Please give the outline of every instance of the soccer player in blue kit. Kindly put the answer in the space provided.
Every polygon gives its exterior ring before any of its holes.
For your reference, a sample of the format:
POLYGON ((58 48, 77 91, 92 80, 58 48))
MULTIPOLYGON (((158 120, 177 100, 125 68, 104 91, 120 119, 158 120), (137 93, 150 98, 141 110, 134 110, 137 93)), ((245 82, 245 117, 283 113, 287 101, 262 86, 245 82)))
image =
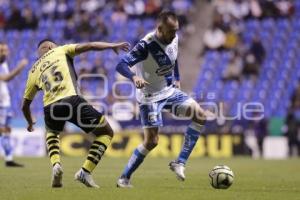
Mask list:
POLYGON ((7 58, 9 55, 9 49, 7 44, 0 42, 0 144, 4 151, 5 167, 23 167, 23 165, 15 162, 13 159, 13 153, 14 147, 12 144, 10 121, 12 115, 11 102, 11 98, 8 86, 9 81, 15 78, 24 68, 28 63, 28 59, 23 59, 19 62, 17 67, 10 72, 8 65, 7 58))
POLYGON ((162 126, 162 109, 166 110, 178 117, 190 117, 192 121, 187 129, 182 149, 177 159, 169 163, 170 168, 176 175, 178 180, 185 181, 185 176, 184 172, 186 163, 203 129, 204 124, 206 120, 208 112, 202 109, 196 101, 180 90, 180 78, 177 59, 178 49, 178 37, 176 33, 179 28, 178 17, 171 11, 164 11, 159 14, 157 21, 156 29, 148 34, 136 44, 134 48, 119 62, 116 69, 122 75, 133 81, 136 88, 136 97, 139 104, 141 121, 144 131, 144 141, 135 149, 124 170, 117 182, 117 187, 127 188, 131 188, 130 178, 134 171, 140 166, 147 154, 157 146, 159 137, 158 136, 159 127, 162 126), (132 72, 129 68, 139 63, 136 67, 136 73, 132 72))
POLYGON ((12 115, 11 102, 11 98, 10 93, 8 87, 8 83, 18 75, 24 68, 28 64, 28 60, 23 59, 19 62, 17 67, 10 72, 8 65, 7 58, 9 54, 9 49, 7 44, 0 42, 0 146, 2 146, 4 153, 5 167, 23 167, 23 165, 15 162, 13 159, 13 152, 14 148, 12 144, 10 121, 12 115))

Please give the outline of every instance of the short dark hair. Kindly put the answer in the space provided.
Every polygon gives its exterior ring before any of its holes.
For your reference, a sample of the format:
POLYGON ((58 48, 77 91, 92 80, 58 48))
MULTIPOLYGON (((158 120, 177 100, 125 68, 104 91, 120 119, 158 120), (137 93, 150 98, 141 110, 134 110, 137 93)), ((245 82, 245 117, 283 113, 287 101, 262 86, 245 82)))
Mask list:
POLYGON ((165 10, 161 12, 158 16, 157 21, 159 22, 166 23, 169 18, 170 18, 177 21, 178 19, 178 18, 175 12, 169 10, 165 10))
POLYGON ((50 38, 46 38, 42 40, 38 43, 37 47, 39 48, 44 42, 51 42, 55 44, 57 44, 50 38))

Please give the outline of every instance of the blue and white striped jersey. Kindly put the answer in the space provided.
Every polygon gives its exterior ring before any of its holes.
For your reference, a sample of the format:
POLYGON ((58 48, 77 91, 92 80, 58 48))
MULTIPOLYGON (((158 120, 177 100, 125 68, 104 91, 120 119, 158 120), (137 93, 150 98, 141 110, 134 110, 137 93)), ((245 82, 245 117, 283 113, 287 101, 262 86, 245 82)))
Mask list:
MULTIPOLYGON (((0 79, 0 107, 10 107, 11 105, 10 92, 9 94, 8 83, 4 81, 2 81, 0 79)), ((5 75, 9 74, 9 70, 7 62, 4 62, 0 64, 0 73, 1 75, 5 75)))
POLYGON ((137 89, 136 95, 138 101, 142 103, 147 102, 153 102, 161 100, 166 98, 172 95, 174 91, 173 82, 175 80, 179 80, 179 76, 177 59, 178 53, 178 36, 176 36, 170 44, 166 45, 162 44, 156 37, 155 32, 151 32, 138 42, 134 47, 122 60, 119 64, 126 63, 126 65, 131 67, 134 66, 136 67, 136 75, 142 78, 149 83, 145 87, 141 89, 137 89))

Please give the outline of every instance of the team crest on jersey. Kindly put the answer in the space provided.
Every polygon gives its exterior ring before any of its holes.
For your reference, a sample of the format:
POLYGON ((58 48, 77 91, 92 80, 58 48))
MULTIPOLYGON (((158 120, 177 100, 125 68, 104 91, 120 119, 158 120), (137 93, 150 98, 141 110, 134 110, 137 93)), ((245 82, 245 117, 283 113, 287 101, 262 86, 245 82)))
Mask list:
POLYGON ((148 116, 148 121, 152 123, 154 123, 158 120, 158 116, 157 113, 149 113, 148 116))
POLYGON ((167 50, 167 51, 169 55, 173 55, 174 51, 173 53, 173 48, 169 47, 167 50))

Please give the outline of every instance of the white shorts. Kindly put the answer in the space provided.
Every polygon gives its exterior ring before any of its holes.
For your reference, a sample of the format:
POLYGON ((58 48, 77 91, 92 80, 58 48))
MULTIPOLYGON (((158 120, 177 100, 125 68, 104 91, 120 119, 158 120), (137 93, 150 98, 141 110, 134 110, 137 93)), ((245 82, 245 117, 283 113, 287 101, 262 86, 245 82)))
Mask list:
POLYGON ((141 123, 143 127, 143 128, 158 127, 163 125, 162 114, 162 110, 166 110, 179 117, 183 117, 186 115, 186 111, 190 106, 191 108, 191 104, 196 103, 195 100, 190 97, 185 93, 178 89, 176 89, 173 94, 169 97, 160 101, 151 103, 140 103, 139 105, 140 109, 141 123))

